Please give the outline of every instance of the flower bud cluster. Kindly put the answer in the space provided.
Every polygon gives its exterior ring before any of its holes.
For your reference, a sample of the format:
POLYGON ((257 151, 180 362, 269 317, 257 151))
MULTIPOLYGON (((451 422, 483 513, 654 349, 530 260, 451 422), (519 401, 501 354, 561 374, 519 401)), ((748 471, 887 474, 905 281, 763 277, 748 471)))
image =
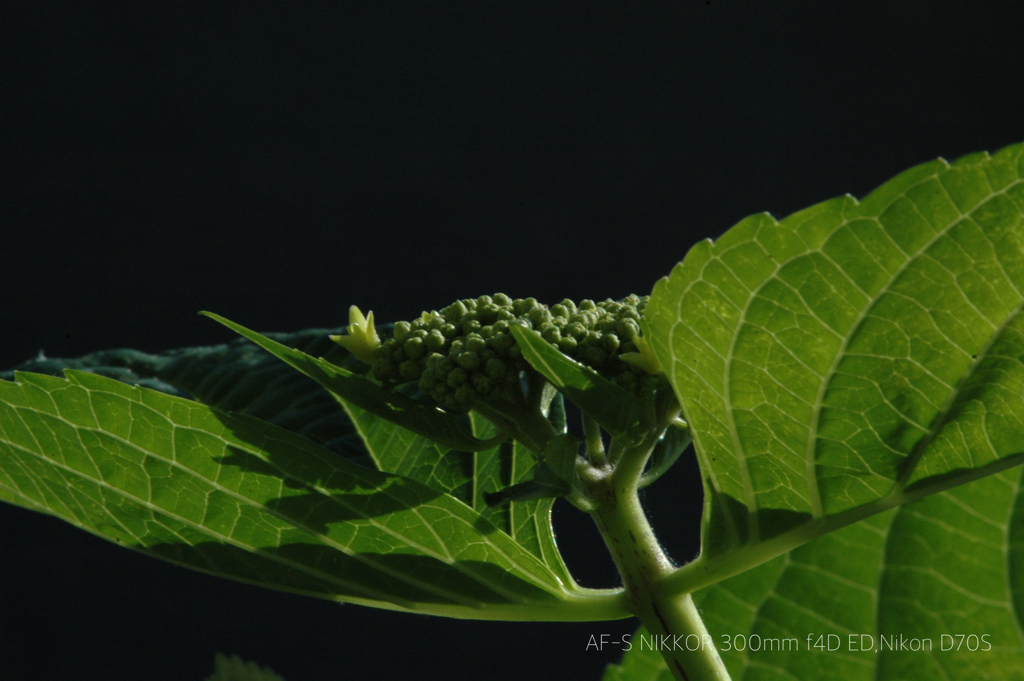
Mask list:
POLYGON ((510 331, 511 324, 519 324, 531 328, 569 357, 589 366, 629 391, 637 391, 644 375, 643 370, 620 359, 623 353, 638 352, 633 339, 640 334, 639 321, 649 298, 632 295, 620 301, 607 300, 601 303, 585 300, 577 304, 567 299, 549 308, 533 298, 514 300, 503 294, 456 301, 439 312, 426 312, 415 321, 395 323, 393 338, 387 340, 374 352, 373 371, 377 379, 389 387, 416 381, 419 388, 444 407, 457 411, 467 411, 477 399, 483 399, 507 387, 519 385, 520 373, 529 367, 510 331))

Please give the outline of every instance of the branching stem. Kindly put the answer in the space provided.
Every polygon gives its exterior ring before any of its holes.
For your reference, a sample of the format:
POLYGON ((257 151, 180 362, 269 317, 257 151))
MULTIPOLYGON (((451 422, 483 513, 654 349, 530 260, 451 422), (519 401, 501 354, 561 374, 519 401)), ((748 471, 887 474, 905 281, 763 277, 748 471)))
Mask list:
MULTIPOLYGON (((622 452, 616 466, 599 469, 591 467, 580 472, 589 497, 598 504, 592 514, 623 580, 630 609, 642 622, 652 637, 645 645, 653 643, 662 653, 675 678, 688 681, 729 681, 730 677, 689 594, 667 594, 660 587, 661 583, 675 568, 659 544, 641 506, 637 493, 640 476, 657 439, 653 437, 634 447, 620 447, 622 452)), ((613 438, 612 449, 617 447, 613 438)))

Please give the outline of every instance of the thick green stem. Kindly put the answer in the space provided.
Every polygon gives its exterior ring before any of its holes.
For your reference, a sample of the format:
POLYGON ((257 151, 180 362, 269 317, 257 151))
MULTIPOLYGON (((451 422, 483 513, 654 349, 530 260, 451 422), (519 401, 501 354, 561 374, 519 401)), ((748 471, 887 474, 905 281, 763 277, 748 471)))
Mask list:
POLYGON ((674 570, 671 562, 658 542, 640 504, 637 494, 637 482, 650 451, 649 444, 625 452, 617 469, 610 474, 602 475, 595 469, 585 482, 590 496, 599 505, 592 515, 611 553, 623 580, 630 609, 638 616, 653 638, 646 642, 661 651, 675 679, 689 681, 729 681, 730 677, 689 594, 664 594, 660 588, 661 583, 674 570))

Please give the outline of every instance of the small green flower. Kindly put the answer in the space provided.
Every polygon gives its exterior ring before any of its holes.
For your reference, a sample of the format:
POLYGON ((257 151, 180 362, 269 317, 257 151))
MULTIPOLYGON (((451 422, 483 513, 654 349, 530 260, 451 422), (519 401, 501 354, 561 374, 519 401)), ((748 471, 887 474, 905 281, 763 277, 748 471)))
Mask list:
POLYGON ((642 336, 637 335, 632 338, 632 341, 637 348, 639 352, 622 353, 621 359, 644 370, 648 374, 655 375, 665 373, 650 346, 642 336))
POLYGON ((359 359, 367 364, 372 363, 375 350, 381 346, 381 341, 375 330, 373 314, 371 310, 366 318, 356 305, 352 305, 349 311, 350 323, 348 327, 348 335, 333 335, 329 338, 348 350, 359 359))

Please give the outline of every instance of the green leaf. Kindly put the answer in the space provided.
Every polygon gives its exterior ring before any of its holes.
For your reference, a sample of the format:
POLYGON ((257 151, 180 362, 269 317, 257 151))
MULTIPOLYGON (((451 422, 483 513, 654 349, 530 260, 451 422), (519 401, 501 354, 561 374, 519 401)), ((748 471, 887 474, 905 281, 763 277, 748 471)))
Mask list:
POLYGON ((1016 144, 993 155, 975 154, 949 164, 940 159, 908 170, 858 202, 850 196, 833 199, 777 222, 766 213, 745 219, 716 241, 697 244, 667 278, 657 282, 645 315, 651 344, 675 389, 693 431, 708 501, 705 512, 701 564, 675 575, 676 588, 688 590, 772 557, 819 535, 891 507, 1024 462, 1024 186, 1024 144, 1016 144))
POLYGON ((284 679, 267 668, 262 668, 252 662, 246 662, 237 656, 227 657, 218 653, 215 658, 215 673, 205 681, 284 681, 284 679))
POLYGON ((510 500, 514 502, 569 496, 578 488, 578 482, 575 465, 580 441, 568 434, 562 434, 549 441, 545 447, 537 464, 533 467, 530 479, 521 481, 495 493, 485 494, 486 503, 490 506, 495 506, 510 500))
POLYGON ((338 397, 337 401, 350 418, 360 436, 375 468, 411 479, 454 497, 471 506, 474 490, 473 453, 452 450, 400 426, 369 411, 364 410, 338 397))
MULTIPOLYGON (((494 448, 473 454, 472 464, 474 488, 470 504, 479 513, 507 533, 512 534, 511 510, 508 506, 498 507, 487 503, 487 495, 507 487, 519 481, 515 473, 523 468, 521 457, 526 459, 527 470, 536 458, 519 443, 513 440, 506 440, 494 448)), ((474 412, 469 412, 474 436, 485 440, 497 434, 498 428, 487 419, 474 412)))
MULTIPOLYGON (((313 380, 296 371, 245 338, 238 338, 229 343, 210 346, 181 348, 153 354, 127 349, 100 351, 77 358, 40 358, 19 364, 14 370, 62 376, 65 369, 82 370, 116 379, 129 385, 138 385, 174 395, 188 397, 219 409, 258 417, 297 433, 359 463, 367 463, 365 450, 349 419, 332 395, 313 380)), ((329 340, 328 335, 344 329, 308 329, 299 332, 266 334, 272 339, 353 370, 361 365, 347 351, 329 340)), ((15 371, 2 371, 0 379, 13 381, 15 371)))
POLYGON ((661 652, 656 648, 656 642, 642 625, 631 637, 629 641, 629 648, 624 655, 620 665, 608 664, 601 681, 672 681, 673 677, 667 665, 661 652))
POLYGON ((685 450, 692 442, 692 435, 688 426, 672 424, 666 431, 656 446, 652 454, 646 471, 642 474, 639 484, 639 488, 643 488, 651 484, 661 477, 679 458, 685 450))
POLYGON ((562 353, 534 331, 514 324, 510 329, 517 341, 525 359, 573 403, 592 417, 612 435, 619 436, 635 430, 639 421, 639 407, 637 398, 588 367, 577 362, 562 353))
MULTIPOLYGON (((132 350, 103 351, 73 359, 47 358, 24 363, 15 369, 60 376, 64 369, 79 369, 180 396, 189 396, 209 406, 259 417, 313 440, 359 464, 415 480, 463 501, 545 562, 567 584, 574 584, 556 549, 550 518, 551 500, 516 502, 496 508, 486 506, 483 493, 497 491, 529 477, 536 459, 524 446, 508 442, 487 451, 474 453, 450 450, 332 395, 319 384, 243 337, 226 344, 176 349, 153 355, 132 350)), ((353 371, 365 366, 327 336, 345 331, 341 328, 265 334, 269 338, 353 371)), ((499 433, 490 422, 471 412, 470 417, 474 435, 486 441, 499 433)), ((552 418, 557 432, 565 432, 564 410, 560 395, 552 403, 552 418)), ((13 380, 14 371, 0 372, 0 378, 13 380)))
MULTIPOLYGON (((478 452, 462 452, 449 450, 373 414, 339 400, 362 436, 372 459, 379 469, 399 474, 451 495, 471 507, 484 518, 536 556, 565 584, 575 588, 575 583, 563 562, 557 548, 551 523, 551 510, 553 499, 510 502, 499 507, 488 506, 486 496, 515 484, 529 476, 536 461, 532 453, 521 443, 507 440, 490 449, 478 452)), ((497 427, 472 411, 469 416, 474 436, 484 439, 494 438, 498 434, 497 427)))
POLYGON ((398 392, 388 391, 364 378, 324 360, 312 357, 300 351, 286 346, 213 313, 201 312, 205 315, 232 329, 319 383, 332 393, 349 402, 451 449, 469 451, 478 451, 491 448, 496 443, 475 438, 459 417, 415 400, 398 392))
MULTIPOLYGON (((221 410, 250 415, 281 426, 358 462, 365 461, 365 452, 350 420, 339 408, 334 396, 310 378, 301 374, 247 339, 238 338, 229 343, 213 346, 172 350, 162 353, 168 360, 155 375, 161 380, 173 385, 198 401, 221 410)), ((346 350, 329 340, 329 334, 338 333, 341 329, 306 329, 299 332, 266 334, 269 338, 353 371, 364 366, 346 350)))
MULTIPOLYGON (((536 464, 536 458, 525 445, 516 441, 505 441, 495 448, 474 454, 474 487, 473 508, 537 557, 566 584, 575 587, 575 582, 563 561, 556 544, 551 515, 554 498, 516 500, 500 505, 488 505, 489 494, 524 482, 532 475, 536 464)), ((472 411, 470 415, 476 437, 486 439, 497 435, 497 427, 472 411)), ((560 397, 556 397, 551 406, 549 417, 557 432, 565 432, 564 411, 560 397)))
POLYGON ((1009 470, 887 512, 819 538, 769 562, 698 592, 694 597, 734 681, 784 678, 805 681, 840 679, 847 681, 977 680, 1020 681, 1024 678, 1024 492, 1021 470, 1009 470))
POLYGON ((575 620, 626 616, 625 604, 617 593, 570 589, 539 560, 458 500, 411 480, 362 468, 295 434, 251 417, 227 414, 197 403, 82 372, 68 372, 68 381, 35 374, 17 373, 17 383, 0 382, 0 492, 3 498, 31 509, 41 508, 85 530, 141 552, 205 572, 282 590, 372 606, 466 618, 575 620))

